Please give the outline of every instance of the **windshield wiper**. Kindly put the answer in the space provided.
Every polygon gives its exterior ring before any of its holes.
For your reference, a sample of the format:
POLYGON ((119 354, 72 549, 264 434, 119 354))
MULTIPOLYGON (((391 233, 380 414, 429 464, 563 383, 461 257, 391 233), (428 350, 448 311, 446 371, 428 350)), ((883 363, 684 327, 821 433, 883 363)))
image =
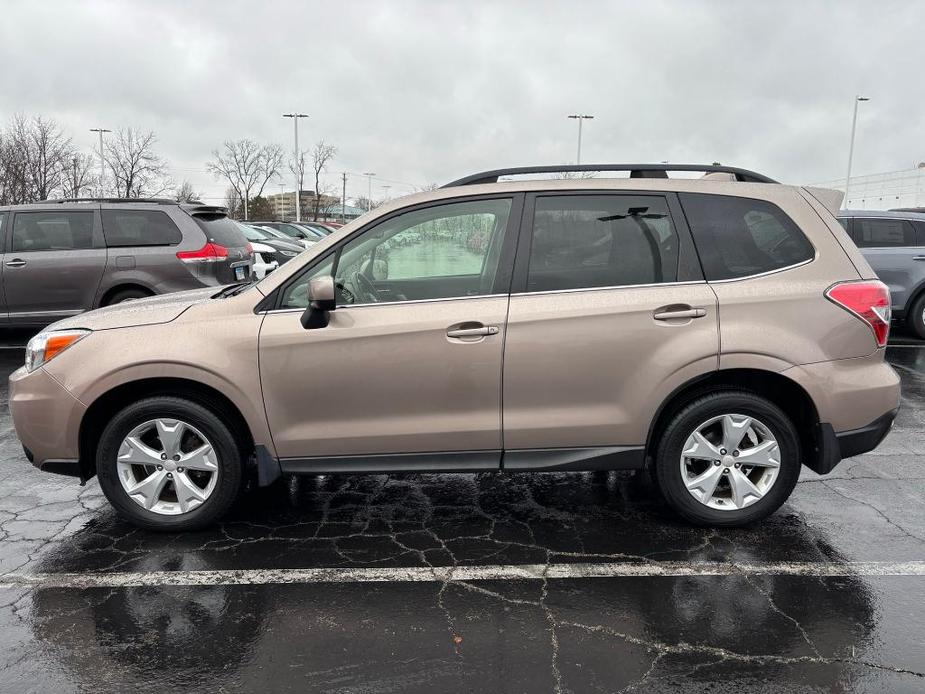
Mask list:
POLYGON ((212 298, 225 298, 237 295, 249 287, 256 283, 256 280, 252 280, 227 286, 212 298))

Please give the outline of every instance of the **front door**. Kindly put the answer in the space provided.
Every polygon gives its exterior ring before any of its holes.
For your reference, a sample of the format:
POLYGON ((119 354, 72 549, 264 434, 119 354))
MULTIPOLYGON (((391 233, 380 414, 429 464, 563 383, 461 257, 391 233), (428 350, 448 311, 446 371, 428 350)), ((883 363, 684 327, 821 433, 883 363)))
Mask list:
POLYGON ((64 209, 48 211, 21 211, 14 213, 3 262, 3 287, 10 323, 46 323, 93 308, 93 304, 106 264, 106 250, 103 244, 98 212, 91 209, 64 209))
POLYGON ((349 470, 454 468, 462 470, 498 469, 501 449, 501 371, 514 228, 520 217, 514 197, 496 197, 430 205, 395 213, 352 236, 281 288, 275 310, 268 311, 260 334, 260 369, 268 421, 284 470, 349 470), (308 302, 307 282, 322 275, 334 275, 338 305, 325 328, 305 330, 298 319, 308 302))
POLYGON ((718 351, 717 300, 712 290, 703 280, 686 228, 678 229, 679 208, 672 195, 598 193, 528 196, 524 228, 518 251, 508 322, 504 363, 504 469, 638 467, 654 411, 676 386, 691 377, 716 368, 718 351))

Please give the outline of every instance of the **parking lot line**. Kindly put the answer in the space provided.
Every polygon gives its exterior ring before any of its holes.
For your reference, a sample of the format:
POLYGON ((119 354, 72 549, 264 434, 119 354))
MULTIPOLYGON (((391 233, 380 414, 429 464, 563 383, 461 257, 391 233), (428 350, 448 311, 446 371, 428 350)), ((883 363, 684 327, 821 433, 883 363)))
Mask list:
POLYGON ((658 577, 768 575, 827 577, 862 576, 874 577, 897 576, 925 576, 925 561, 903 562, 847 562, 843 563, 805 562, 750 563, 722 562, 578 563, 509 565, 485 565, 446 567, 350 567, 293 569, 217 570, 75 573, 11 573, 0 576, 0 588, 31 587, 54 588, 112 588, 154 586, 196 586, 392 582, 421 582, 613 578, 628 577, 658 577))

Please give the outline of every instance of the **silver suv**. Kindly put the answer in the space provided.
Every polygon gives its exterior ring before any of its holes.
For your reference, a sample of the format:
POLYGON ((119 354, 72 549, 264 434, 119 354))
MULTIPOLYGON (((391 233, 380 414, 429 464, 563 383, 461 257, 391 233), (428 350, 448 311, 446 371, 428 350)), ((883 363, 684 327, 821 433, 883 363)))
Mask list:
POLYGON ((250 475, 267 485, 282 475, 456 471, 642 470, 651 474, 669 505, 693 523, 736 526, 768 516, 788 498, 804 465, 824 475, 844 458, 873 449, 888 432, 899 404, 899 378, 884 359, 890 316, 889 293, 830 212, 827 193, 777 184, 762 175, 727 167, 598 165, 508 170, 477 174, 440 189, 392 201, 330 235, 258 283, 141 300, 58 322, 28 344, 25 366, 10 376, 11 411, 16 430, 33 465, 86 480, 95 474, 113 507, 140 527, 169 530, 197 528, 223 515, 250 475), (497 181, 501 175, 567 171, 629 170, 631 178, 497 181), (668 168, 708 172, 697 180, 666 178, 668 168))
POLYGON ((842 210, 839 214, 840 221, 880 279, 889 287, 892 299, 893 317, 905 321, 911 331, 925 340, 925 214, 908 211, 866 211, 842 210))
POLYGON ((216 287, 251 278, 252 253, 247 241, 222 208, 195 203, 182 204, 163 199, 89 199, 54 201, 0 208, 0 257, 2 261, 2 302, 0 306, 0 325, 42 325, 92 309, 152 295, 204 287, 216 287))

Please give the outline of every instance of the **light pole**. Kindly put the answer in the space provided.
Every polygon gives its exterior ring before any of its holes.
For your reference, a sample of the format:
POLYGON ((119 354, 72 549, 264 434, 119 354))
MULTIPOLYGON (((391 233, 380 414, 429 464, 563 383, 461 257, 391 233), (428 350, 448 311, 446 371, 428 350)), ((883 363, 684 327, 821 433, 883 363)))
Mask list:
POLYGON ((372 179, 376 174, 373 172, 364 172, 363 175, 367 177, 368 181, 367 211, 367 212, 371 210, 372 201, 371 196, 371 189, 372 179))
POLYGON ((382 187, 384 191, 384 197, 386 202, 390 201, 389 200, 389 191, 392 186, 390 185, 383 185, 382 187))
POLYGON ((576 119, 578 122, 578 134, 577 157, 576 163, 580 165, 581 159, 582 129, 582 122, 587 119, 589 120, 594 118, 594 115, 580 114, 567 115, 568 119, 576 119))
POLYGON ((99 137, 100 176, 99 185, 99 195, 102 199, 104 195, 104 179, 105 175, 104 166, 103 139, 103 133, 111 133, 111 130, 102 128, 94 128, 89 131, 98 133, 99 137))
POLYGON ((342 210, 341 223, 344 224, 346 223, 345 213, 346 199, 346 191, 347 173, 343 171, 342 176, 342 210))
POLYGON ((278 211, 280 221, 285 221, 285 207, 284 209, 285 201, 284 189, 285 185, 282 181, 279 183, 280 193, 278 211))
POLYGON ((845 191, 845 196, 843 202, 843 207, 847 207, 851 172, 857 120, 858 112, 858 106, 860 102, 869 101, 869 98, 858 95, 856 95, 854 102, 853 115, 847 169, 845 191))
POLYGON ((300 222, 300 186, 301 182, 299 178, 299 173, 301 169, 301 165, 298 138, 298 120, 301 118, 307 118, 309 115, 296 112, 288 114, 283 114, 284 117, 293 119, 294 127, 294 167, 296 171, 295 199, 296 217, 296 221, 300 222))

